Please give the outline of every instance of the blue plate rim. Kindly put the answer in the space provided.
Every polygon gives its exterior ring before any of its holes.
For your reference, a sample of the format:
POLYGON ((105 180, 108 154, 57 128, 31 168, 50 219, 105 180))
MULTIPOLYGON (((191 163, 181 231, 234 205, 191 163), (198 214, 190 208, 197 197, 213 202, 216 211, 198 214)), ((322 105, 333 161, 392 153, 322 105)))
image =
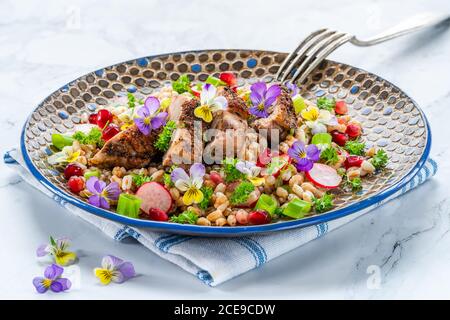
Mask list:
MULTIPOLYGON (((80 200, 63 191, 54 185, 43 176, 32 162, 25 145, 25 137, 26 129, 32 115, 42 104, 47 98, 73 82, 96 71, 92 71, 69 82, 53 92, 38 104, 28 117, 23 126, 21 134, 20 145, 21 152, 25 163, 30 172, 43 186, 62 199, 88 212, 104 218, 130 226, 152 229, 169 233, 187 234, 201 236, 239 236, 260 233, 265 233, 305 227, 322 223, 337 219, 357 212, 377 204, 381 202, 407 185, 423 166, 428 158, 431 148, 432 136, 428 120, 419 105, 405 92, 389 81, 377 75, 374 75, 405 94, 409 98, 419 111, 423 119, 426 128, 427 138, 426 146, 420 158, 412 169, 401 179, 396 183, 382 192, 363 200, 357 202, 346 207, 311 217, 295 220, 279 222, 271 224, 248 226, 225 227, 205 226, 164 222, 136 219, 120 215, 110 211, 92 206, 86 202, 80 200)), ((181 54, 198 52, 221 51, 262 51, 272 53, 282 53, 274 51, 251 49, 209 49, 207 50, 194 50, 177 52, 165 53, 133 59, 116 63, 97 70, 103 70, 119 64, 136 61, 143 58, 152 59, 171 54, 181 54)), ((351 66, 363 72, 374 74, 360 68, 351 66)), ((349 65, 331 60, 327 60, 331 62, 349 66, 349 65)))

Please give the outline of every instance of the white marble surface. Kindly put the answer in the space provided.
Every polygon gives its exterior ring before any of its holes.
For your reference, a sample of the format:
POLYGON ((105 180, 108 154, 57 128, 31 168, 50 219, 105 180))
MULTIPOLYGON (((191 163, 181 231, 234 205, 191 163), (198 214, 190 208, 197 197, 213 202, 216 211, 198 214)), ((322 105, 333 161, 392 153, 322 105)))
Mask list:
MULTIPOLYGON (((258 269, 215 288, 210 288, 172 264, 157 257, 138 245, 116 243, 82 221, 72 217, 54 202, 33 190, 0 163, 0 224, 2 228, 0 235, 0 298, 59 299, 82 298, 218 299, 277 298, 450 298, 450 200, 449 196, 450 148, 448 122, 450 118, 450 31, 437 33, 427 32, 410 36, 371 48, 355 48, 348 44, 333 54, 333 58, 372 71, 400 86, 421 105, 429 119, 433 130, 433 155, 440 165, 438 176, 430 182, 409 194, 326 236, 279 258, 258 269), (80 256, 81 286, 63 295, 36 295, 31 284, 32 277, 41 273, 44 266, 34 258, 35 247, 51 234, 71 236, 80 256), (91 270, 107 252, 133 261, 141 276, 123 285, 112 285, 105 288, 98 285, 91 270), (380 284, 377 288, 367 271, 379 267, 380 284)), ((450 12, 450 4, 447 0, 413 1, 324 1, 207 1, 60 1, 2 0, 0 4, 0 148, 2 153, 17 142, 21 128, 28 114, 40 100, 56 88, 93 69, 140 56, 180 50, 208 48, 249 48, 288 51, 309 32, 323 26, 332 27, 364 36, 369 35, 413 14, 425 11, 450 12)))

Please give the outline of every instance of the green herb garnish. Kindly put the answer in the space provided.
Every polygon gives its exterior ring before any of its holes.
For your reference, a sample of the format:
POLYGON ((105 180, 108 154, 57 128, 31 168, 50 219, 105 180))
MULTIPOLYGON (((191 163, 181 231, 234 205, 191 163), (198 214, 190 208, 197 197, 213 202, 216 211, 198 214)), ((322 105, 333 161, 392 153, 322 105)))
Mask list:
POLYGON ((352 155, 356 155, 360 156, 364 155, 365 143, 354 140, 350 140, 348 141, 347 141, 344 147, 344 149, 350 153, 352 155))
POLYGON ((169 188, 174 186, 173 182, 172 182, 170 173, 164 173, 163 176, 163 181, 165 186, 169 188))
POLYGON ((318 108, 330 111, 334 110, 336 102, 335 99, 330 99, 325 97, 321 97, 317 99, 317 103, 316 103, 318 108))
POLYGON ((356 178, 349 180, 351 179, 347 179, 346 184, 353 192, 357 192, 362 190, 362 182, 361 178, 357 177, 356 178))
POLYGON ((197 220, 198 220, 198 216, 194 211, 190 210, 186 210, 177 216, 174 216, 170 217, 170 222, 185 224, 196 224, 197 220))
POLYGON ((76 140, 81 144, 88 145, 96 145, 99 147, 103 146, 104 142, 102 139, 102 132, 99 128, 95 127, 94 127, 89 131, 88 135, 81 131, 78 131, 73 134, 72 138, 76 140))
POLYGON ((388 160, 388 156, 386 152, 382 149, 381 149, 377 151, 377 152, 372 158, 370 161, 374 167, 378 170, 384 168, 387 164, 388 160))
POLYGON ((251 182, 247 181, 242 181, 236 188, 233 192, 230 198, 230 200, 231 204, 235 205, 239 204, 243 204, 248 200, 249 196, 255 189, 255 187, 251 182))
POLYGON ((206 210, 208 207, 211 201, 212 196, 214 191, 213 188, 206 186, 202 186, 200 190, 202 191, 203 195, 203 199, 198 205, 201 209, 206 210))
POLYGON ((160 151, 164 152, 168 150, 169 146, 172 136, 173 131, 176 129, 176 125, 175 121, 169 120, 164 126, 161 133, 159 134, 157 139, 154 144, 155 148, 159 150, 160 151))
POLYGON ((339 161, 338 154, 336 149, 332 147, 329 147, 327 148, 321 152, 320 157, 320 159, 324 161, 325 163, 329 165, 333 165, 337 163, 339 161))
POLYGON ((136 100, 135 96, 131 93, 128 93, 127 96, 128 100, 128 104, 129 108, 134 108, 136 105, 136 100))
POLYGON ((236 165, 239 159, 227 158, 223 161, 223 165, 225 176, 225 181, 228 183, 236 181, 245 178, 245 175, 237 169, 236 170, 236 165))
POLYGON ((145 183, 148 182, 152 181, 152 178, 149 176, 141 175, 137 174, 133 174, 132 176, 132 180, 134 184, 138 187, 139 187, 145 183))
POLYGON ((181 76, 176 80, 177 81, 172 82, 172 86, 173 90, 180 94, 184 93, 185 92, 191 92, 190 83, 189 77, 185 74, 181 76))
POLYGON ((326 193, 320 198, 315 198, 313 199, 313 203, 315 210, 318 213, 322 213, 331 210, 333 207, 333 195, 326 193))

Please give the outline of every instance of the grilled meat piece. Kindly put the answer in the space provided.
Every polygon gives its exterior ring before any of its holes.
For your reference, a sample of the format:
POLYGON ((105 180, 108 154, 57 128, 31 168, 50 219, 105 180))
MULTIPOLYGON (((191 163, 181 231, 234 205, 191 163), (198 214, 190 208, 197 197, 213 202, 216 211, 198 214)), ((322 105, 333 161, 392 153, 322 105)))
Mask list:
POLYGON ((227 111, 233 113, 237 115, 241 118, 245 120, 247 120, 248 116, 249 116, 248 109, 244 101, 238 96, 236 92, 231 89, 231 88, 225 86, 223 87, 219 87, 217 90, 217 95, 225 97, 228 103, 227 111))
POLYGON ((157 152, 154 147, 154 143, 162 129, 154 130, 148 135, 146 136, 142 134, 135 124, 126 130, 119 133, 108 141, 107 141, 103 147, 90 161, 90 165, 96 166, 102 168, 110 168, 118 166, 124 167, 128 169, 145 167, 149 164, 152 158, 157 152))

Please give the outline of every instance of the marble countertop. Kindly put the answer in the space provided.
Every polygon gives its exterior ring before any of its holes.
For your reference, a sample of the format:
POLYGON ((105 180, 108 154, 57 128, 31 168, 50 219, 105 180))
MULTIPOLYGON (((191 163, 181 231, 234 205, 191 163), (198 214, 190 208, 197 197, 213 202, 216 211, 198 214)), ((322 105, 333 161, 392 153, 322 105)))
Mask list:
MULTIPOLYGON (((224 299, 274 298, 285 299, 320 298, 388 298, 450 298, 450 196, 450 166, 446 159, 450 156, 449 127, 446 118, 450 119, 450 31, 436 30, 409 36, 370 48, 357 48, 347 44, 332 55, 332 59, 352 64, 377 74, 399 86, 413 97, 423 109, 431 124, 433 135, 432 157, 441 165, 438 174, 434 179, 410 193, 327 235, 279 258, 256 270, 243 275, 215 288, 210 288, 176 266, 132 243, 118 243, 106 237, 84 222, 70 215, 58 205, 23 182, 1 163, 0 168, 0 201, 2 208, 0 215, 0 272, 3 276, 0 285, 0 298, 50 298, 69 299, 73 298, 224 299), (47 239, 49 235, 65 235, 71 238, 80 255, 81 281, 70 293, 61 295, 37 295, 30 280, 44 268, 34 257, 36 246, 47 239), (122 285, 114 285, 104 288, 97 284, 91 270, 107 252, 133 261, 140 274, 139 278, 122 285)), ((395 2, 387 0, 369 1, 312 1, 181 1, 69 1, 19 1, 5 0, 0 2, 0 149, 2 153, 18 143, 20 130, 27 116, 37 103, 55 89, 81 75, 100 67, 137 57, 165 52, 209 48, 248 48, 290 51, 307 33, 325 26, 367 37, 411 15, 425 11, 450 12, 450 3, 445 0, 395 2)))

